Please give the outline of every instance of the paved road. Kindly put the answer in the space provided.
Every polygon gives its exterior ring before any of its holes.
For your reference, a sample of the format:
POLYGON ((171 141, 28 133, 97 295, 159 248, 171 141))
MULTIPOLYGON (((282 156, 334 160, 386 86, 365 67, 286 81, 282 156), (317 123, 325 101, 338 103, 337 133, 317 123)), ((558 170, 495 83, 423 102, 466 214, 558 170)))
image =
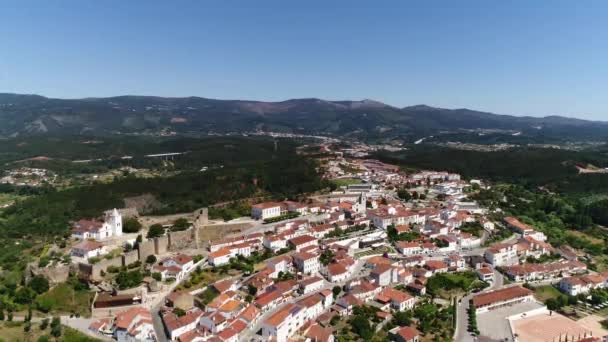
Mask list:
POLYGON ((163 342, 168 341, 162 321, 159 314, 161 306, 163 305, 165 297, 169 294, 182 282, 188 279, 191 272, 193 272, 197 267, 202 266, 206 263, 206 258, 201 260, 192 267, 190 271, 179 282, 177 281, 170 285, 168 289, 163 291, 162 294, 157 296, 152 300, 145 304, 150 310, 153 322, 154 329, 159 342, 163 342))
MULTIPOLYGON (((456 342, 473 342, 477 340, 467 331, 468 323, 468 316, 467 311, 469 307, 469 300, 476 294, 472 293, 460 299, 457 309, 457 319, 455 332, 454 337, 456 342)), ((494 269, 494 277, 495 281, 486 289, 481 292, 486 292, 501 288, 504 284, 504 278, 502 274, 494 269)))

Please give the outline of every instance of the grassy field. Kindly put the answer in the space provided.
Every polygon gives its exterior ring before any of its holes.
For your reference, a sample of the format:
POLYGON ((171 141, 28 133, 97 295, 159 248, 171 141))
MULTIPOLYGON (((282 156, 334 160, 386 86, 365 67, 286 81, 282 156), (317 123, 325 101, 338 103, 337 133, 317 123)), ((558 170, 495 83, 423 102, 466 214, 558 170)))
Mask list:
POLYGON ((552 298, 556 298, 560 296, 562 294, 559 290, 554 287, 550 285, 543 285, 545 286, 540 286, 535 288, 534 295, 536 299, 542 302, 544 302, 548 299, 552 298))
POLYGON ((63 326, 62 329, 63 332, 62 341, 67 342, 96 342, 101 341, 101 340, 93 338, 78 331, 68 327, 63 326))
POLYGON ((76 291, 69 285, 64 283, 54 287, 50 291, 39 296, 36 301, 50 308, 54 313, 64 313, 68 314, 75 313, 85 316, 90 316, 90 306, 93 296, 92 292, 84 291, 76 291))
POLYGON ((200 273, 193 273, 190 277, 188 282, 183 283, 178 286, 177 290, 186 290, 186 289, 190 291, 201 288, 227 277, 228 275, 220 274, 219 272, 215 273, 208 270, 204 270, 200 273), (188 283, 192 286, 186 287, 188 283))
POLYGON ((363 182, 359 179, 353 178, 341 178, 339 179, 334 179, 330 181, 339 187, 342 186, 346 186, 352 184, 359 184, 363 182))
POLYGON ((5 205, 13 202, 18 199, 23 198, 25 198, 26 197, 15 195, 16 194, 0 193, 0 208, 5 205))
MULTIPOLYGON (((43 336, 49 337, 49 341, 54 341, 56 340, 50 336, 51 327, 47 327, 44 331, 40 329, 40 324, 36 323, 33 323, 30 332, 24 332, 24 322, 0 322, 0 341, 7 342, 34 342, 43 336)), ((95 342, 101 340, 94 339, 66 326, 62 326, 62 335, 55 341, 71 342, 95 342)))

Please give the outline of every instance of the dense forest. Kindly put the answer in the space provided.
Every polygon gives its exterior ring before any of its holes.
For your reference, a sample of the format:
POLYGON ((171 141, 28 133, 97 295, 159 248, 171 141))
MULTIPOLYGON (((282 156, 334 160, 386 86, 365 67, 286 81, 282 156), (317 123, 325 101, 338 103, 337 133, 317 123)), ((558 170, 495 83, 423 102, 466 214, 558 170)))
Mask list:
POLYGON ((377 153, 375 157, 386 162, 417 169, 447 170, 461 174, 466 178, 479 178, 493 181, 517 184, 529 187, 543 186, 551 190, 571 194, 582 193, 608 193, 608 174, 593 174, 579 175, 575 167, 576 164, 590 164, 600 167, 608 167, 608 154, 605 150, 572 151, 560 149, 542 148, 517 148, 501 151, 487 152, 464 150, 428 145, 415 145, 404 151, 394 153, 386 152, 377 153))
POLYGON ((0 143, 0 158, 4 167, 12 169, 14 161, 43 155, 54 159, 34 161, 41 167, 48 168, 54 167, 58 174, 77 174, 88 171, 97 172, 123 166, 171 169, 166 176, 140 177, 128 172, 110 182, 96 182, 92 184, 57 188, 50 185, 39 187, 29 187, 0 184, 0 194, 15 196, 18 200, 11 206, 0 210, 0 266, 2 273, 0 280, 0 310, 19 310, 32 303, 36 295, 28 286, 21 286, 27 263, 44 254, 51 241, 65 246, 64 237, 68 235, 70 221, 85 217, 99 217, 106 209, 125 206, 125 198, 146 194, 156 204, 147 209, 150 214, 167 214, 192 211, 201 207, 223 202, 236 200, 235 204, 224 208, 211 208, 210 216, 229 217, 235 212, 247 212, 248 208, 240 199, 260 196, 277 199, 294 198, 303 193, 313 192, 330 185, 319 176, 316 161, 295 154, 296 143, 290 140, 275 141, 265 138, 222 137, 201 139, 179 138, 162 139, 136 138, 132 140, 121 138, 113 139, 103 138, 104 143, 83 144, 83 138, 73 139, 36 138, 8 142, 18 153, 9 154, 10 149, 0 143), (148 153, 176 152, 186 152, 169 162, 143 156, 148 153), (90 163, 72 163, 71 160, 101 158, 93 169, 90 163), (120 160, 114 156, 133 155, 132 160, 120 160))
MULTIPOLYGON (((199 140, 187 139, 170 140, 156 145, 156 153, 161 146, 166 151, 191 151, 174 159, 172 167, 180 172, 170 177, 140 178, 128 174, 111 183, 102 183, 59 190, 49 187, 36 190, 37 194, 17 203, 0 213, 0 236, 18 238, 25 234, 44 235, 64 234, 67 230, 69 221, 83 217, 96 217, 109 208, 124 206, 123 198, 145 194, 151 194, 159 204, 151 213, 166 214, 191 211, 211 204, 262 195, 268 195, 279 199, 292 198, 301 193, 315 191, 327 185, 320 179, 315 162, 295 154, 295 143, 282 140, 275 149, 274 141, 266 139, 223 138, 199 140), (200 170, 202 166, 211 166, 205 172, 200 170)), ((4 186, 0 191, 26 191, 4 186)))

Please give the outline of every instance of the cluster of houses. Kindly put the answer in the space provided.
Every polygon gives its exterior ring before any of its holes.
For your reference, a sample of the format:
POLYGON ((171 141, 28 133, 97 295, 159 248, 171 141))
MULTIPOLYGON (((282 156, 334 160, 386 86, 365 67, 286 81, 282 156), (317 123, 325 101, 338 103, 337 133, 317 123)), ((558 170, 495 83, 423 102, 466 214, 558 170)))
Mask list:
POLYGON ((158 341, 154 328, 150 311, 141 307, 134 307, 118 312, 114 317, 99 319, 90 324, 89 328, 92 332, 115 338, 118 342, 133 342, 135 341, 150 342, 158 341))
POLYGON ((188 255, 182 254, 178 254, 165 258, 161 260, 156 264, 152 268, 152 272, 161 274, 161 280, 173 279, 179 281, 183 279, 194 267, 194 261, 193 257, 188 255))
POLYGON ((122 214, 116 209, 105 211, 103 220, 93 219, 82 219, 73 223, 71 230, 71 237, 80 241, 80 242, 73 246, 71 250, 71 256, 83 261, 85 261, 91 258, 103 256, 109 252, 108 247, 102 242, 113 237, 120 237, 123 233, 123 223, 122 214))
MULTIPOLYGON (((276 202, 265 202, 252 205, 251 212, 251 217, 255 219, 264 220, 279 217, 287 214, 288 213, 296 213, 303 216, 308 214, 331 213, 339 211, 346 208, 341 208, 339 202, 331 202, 323 203, 312 200, 306 203, 290 201, 276 202)), ((347 196, 350 201, 344 201, 349 203, 349 210, 358 213, 364 213, 366 208, 366 197, 364 191, 359 194, 350 193, 350 196, 347 196)))
MULTIPOLYGON (((260 203, 252 206, 251 217, 264 220, 282 216, 290 212, 299 214, 299 218, 277 223, 264 232, 240 235, 210 242, 207 263, 215 267, 230 265, 233 258, 249 258, 254 252, 269 251, 276 255, 264 261, 254 274, 221 280, 209 286, 213 298, 204 305, 196 304, 194 296, 187 292, 174 292, 167 296, 160 313, 165 332, 170 339, 185 342, 212 341, 234 342, 245 340, 261 329, 262 339, 281 342, 292 341, 333 341, 332 318, 351 315, 355 307, 365 304, 378 308, 378 318, 389 322, 394 311, 411 310, 416 304, 418 296, 426 295, 427 280, 435 274, 462 271, 468 268, 467 261, 459 252, 463 250, 480 248, 483 240, 480 236, 463 231, 466 224, 476 222, 490 235, 496 226, 487 217, 487 211, 473 202, 464 202, 461 195, 464 184, 456 174, 426 171, 406 176, 389 165, 374 161, 361 161, 361 170, 375 170, 363 176, 416 184, 432 184, 432 191, 446 195, 443 201, 429 200, 415 204, 371 197, 376 188, 364 184, 348 186, 345 192, 331 194, 325 203, 315 201, 301 202, 286 201, 260 203), (389 244, 388 236, 395 233, 408 235, 389 244), (385 252, 364 254, 381 246, 385 252), (315 213, 315 222, 305 217, 315 213), (340 294, 331 290, 336 286, 341 288, 340 294)), ((482 281, 493 282, 497 268, 508 277, 517 282, 552 279, 561 279, 559 288, 566 293, 576 295, 608 286, 608 274, 587 274, 587 267, 574 257, 543 263, 535 261, 556 252, 543 233, 513 217, 506 217, 503 224, 521 236, 508 242, 494 244, 483 251, 483 256, 469 263, 482 281)), ((120 214, 115 210, 107 215, 104 222, 81 221, 74 225, 74 235, 83 241, 73 249, 73 254, 84 257, 103 255, 103 246, 98 240, 122 234, 120 214)), ((128 341, 154 339, 144 311, 133 311, 120 319, 97 321, 91 329, 128 341)), ((532 291, 517 285, 477 294, 472 302, 478 313, 533 300, 532 291)), ((162 260, 151 268, 164 279, 182 280, 194 266, 193 258, 179 254, 162 260)), ((400 341, 419 341, 419 332, 411 327, 397 327, 389 332, 394 339, 400 341)))

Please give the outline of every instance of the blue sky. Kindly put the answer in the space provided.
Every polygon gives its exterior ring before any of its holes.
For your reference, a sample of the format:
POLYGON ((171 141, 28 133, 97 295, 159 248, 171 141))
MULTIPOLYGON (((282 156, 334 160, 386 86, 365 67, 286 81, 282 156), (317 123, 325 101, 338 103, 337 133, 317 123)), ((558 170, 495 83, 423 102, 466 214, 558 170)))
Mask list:
POLYGON ((424 104, 449 108, 469 108, 516 115, 561 115, 608 120, 608 1, 298 1, 36 1, 0 1, 0 92, 34 93, 52 97, 70 98, 132 94, 168 96, 195 96, 230 99, 283 100, 291 98, 314 97, 329 99, 373 99, 397 106, 424 104))

